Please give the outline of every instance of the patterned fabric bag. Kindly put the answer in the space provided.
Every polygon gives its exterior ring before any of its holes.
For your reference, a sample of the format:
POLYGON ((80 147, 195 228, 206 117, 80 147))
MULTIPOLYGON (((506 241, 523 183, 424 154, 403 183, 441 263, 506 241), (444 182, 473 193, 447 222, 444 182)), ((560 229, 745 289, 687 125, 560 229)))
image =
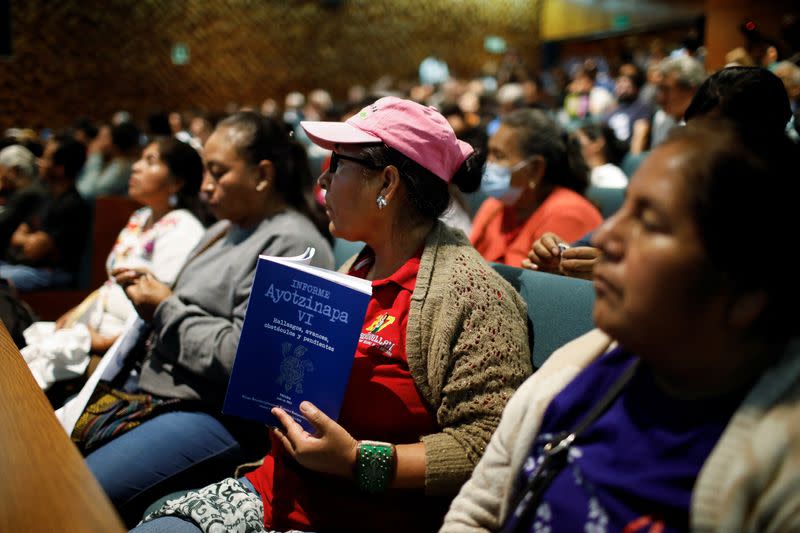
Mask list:
POLYGON ((223 533, 227 532, 246 533, 265 533, 263 507, 261 499, 257 494, 249 490, 234 478, 228 478, 196 491, 191 491, 177 499, 169 500, 159 509, 144 518, 143 523, 160 517, 169 516, 179 517, 194 523, 205 533, 223 533))
POLYGON ((109 382, 100 381, 83 412, 76 423, 71 435, 72 440, 85 456, 100 446, 154 417, 167 412, 179 410, 191 410, 198 403, 179 399, 164 399, 155 397, 149 394, 131 394, 113 388, 109 382))

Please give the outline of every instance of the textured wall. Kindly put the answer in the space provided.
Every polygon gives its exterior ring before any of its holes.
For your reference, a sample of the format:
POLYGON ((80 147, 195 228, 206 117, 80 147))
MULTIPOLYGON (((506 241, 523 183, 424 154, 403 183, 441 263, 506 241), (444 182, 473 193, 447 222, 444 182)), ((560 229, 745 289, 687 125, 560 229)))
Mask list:
POLYGON ((324 8, 319 0, 63 0, 11 0, 14 56, 0 59, 0 128, 16 125, 62 127, 81 114, 106 120, 115 109, 129 109, 139 120, 155 109, 222 109, 228 101, 257 104, 267 97, 282 98, 287 91, 325 87, 342 97, 350 84, 370 84, 385 73, 400 78, 415 77, 418 63, 432 52, 444 58, 456 75, 471 76, 477 74, 484 63, 495 58, 482 50, 485 35, 502 35, 531 64, 536 57, 535 0, 342 0, 337 8, 324 8), (191 62, 184 66, 172 65, 169 52, 174 42, 185 42, 190 46, 191 62))

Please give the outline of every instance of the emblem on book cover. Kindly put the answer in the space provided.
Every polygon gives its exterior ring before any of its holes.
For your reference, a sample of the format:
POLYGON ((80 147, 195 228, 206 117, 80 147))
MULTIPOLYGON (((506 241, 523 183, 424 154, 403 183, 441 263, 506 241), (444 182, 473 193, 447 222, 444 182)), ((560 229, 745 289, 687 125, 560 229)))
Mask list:
POLYGON ((301 345, 294 347, 288 342, 281 343, 283 358, 280 367, 280 372, 277 381, 287 392, 294 389, 296 393, 303 393, 303 383, 305 376, 305 372, 310 372, 314 370, 313 362, 304 358, 307 348, 301 345))

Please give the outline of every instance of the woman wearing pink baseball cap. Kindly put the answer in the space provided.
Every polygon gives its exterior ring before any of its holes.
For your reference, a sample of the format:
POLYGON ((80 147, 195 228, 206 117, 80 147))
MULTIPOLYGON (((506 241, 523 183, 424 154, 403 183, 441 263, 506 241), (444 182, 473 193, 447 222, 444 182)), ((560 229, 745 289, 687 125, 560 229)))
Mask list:
POLYGON ((227 527, 248 523, 247 532, 261 529, 427 531, 438 528, 449 503, 483 453, 508 398, 531 371, 525 304, 518 295, 480 256, 463 234, 437 221, 449 203, 449 183, 467 192, 478 188, 482 168, 470 145, 458 140, 448 122, 435 109, 389 96, 367 107, 344 123, 302 122, 302 127, 313 142, 333 151, 330 168, 320 176, 333 236, 368 244, 342 270, 372 281, 373 290, 338 423, 306 401, 300 408, 318 431, 312 436, 279 408, 273 411, 285 428, 272 431, 272 449, 258 469, 237 480, 231 478, 163 506, 140 527, 141 531, 163 531, 170 514, 182 516, 178 527, 190 528, 216 520, 227 527))

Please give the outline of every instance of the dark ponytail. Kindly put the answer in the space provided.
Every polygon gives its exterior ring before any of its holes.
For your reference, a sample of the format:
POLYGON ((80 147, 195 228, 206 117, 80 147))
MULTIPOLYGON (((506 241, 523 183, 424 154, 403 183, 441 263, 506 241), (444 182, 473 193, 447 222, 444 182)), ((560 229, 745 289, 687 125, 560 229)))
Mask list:
POLYGON ((546 163, 545 173, 543 179, 546 184, 566 187, 582 195, 589 184, 589 169, 582 155, 579 141, 567 135, 561 127, 543 111, 536 109, 520 109, 509 113, 501 118, 501 123, 517 131, 519 138, 519 150, 524 158, 539 155, 543 157, 546 163))
POLYGON ((565 162, 563 171, 559 171, 554 177, 553 183, 570 189, 580 194, 584 193, 589 183, 590 170, 583 156, 580 142, 573 136, 567 135, 565 143, 565 149, 564 156, 565 162))
POLYGON ((457 186, 460 191, 466 193, 470 193, 475 191, 479 188, 481 181, 483 168, 486 158, 484 151, 477 150, 470 154, 452 177, 451 182, 453 185, 457 186))

